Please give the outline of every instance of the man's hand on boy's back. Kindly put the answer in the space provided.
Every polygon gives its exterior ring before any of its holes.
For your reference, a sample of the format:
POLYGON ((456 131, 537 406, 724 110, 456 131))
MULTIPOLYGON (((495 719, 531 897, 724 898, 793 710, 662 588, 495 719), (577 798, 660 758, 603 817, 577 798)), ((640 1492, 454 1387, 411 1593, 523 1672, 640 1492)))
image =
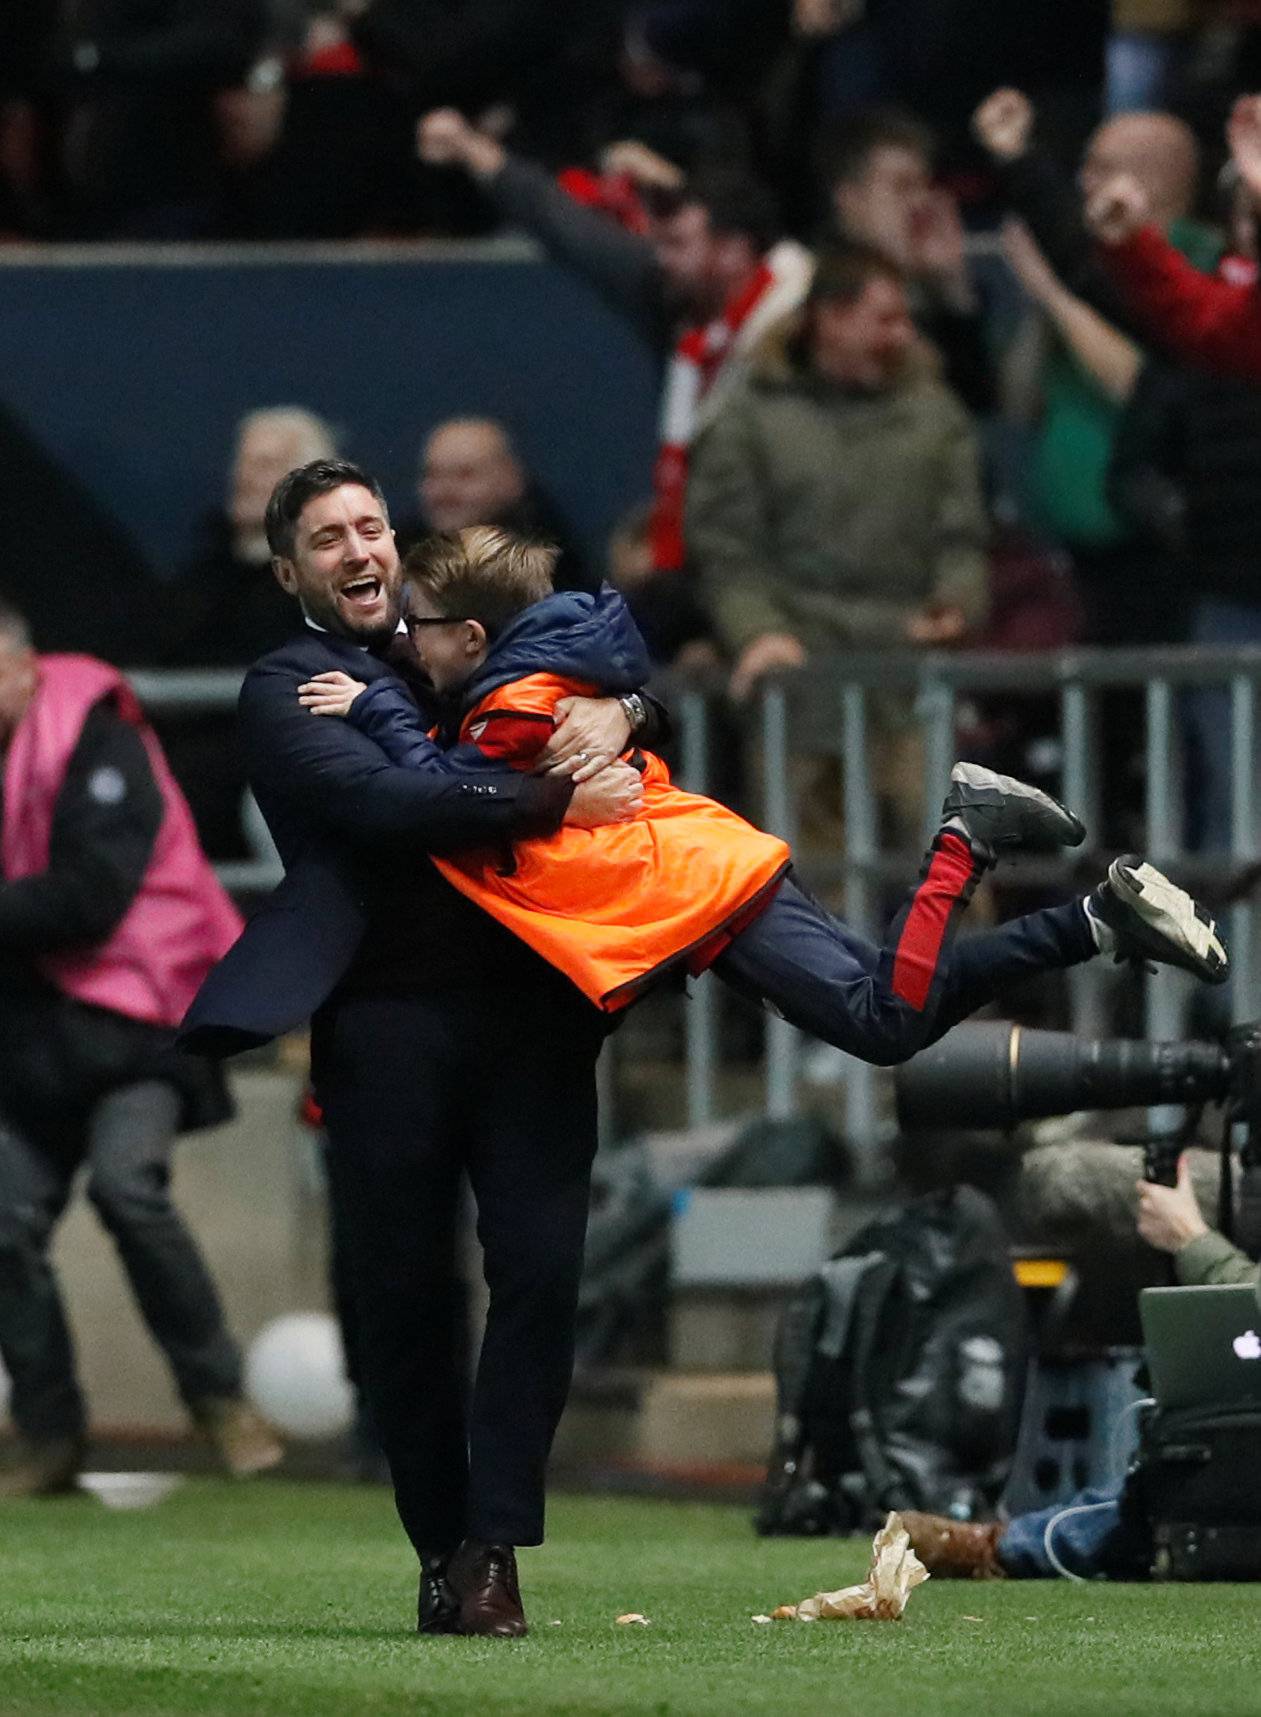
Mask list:
POLYGON ((553 711, 556 726, 550 741, 538 757, 535 772, 571 775, 577 784, 590 780, 623 752, 631 740, 631 725, 624 709, 616 699, 571 696, 558 700, 553 711))

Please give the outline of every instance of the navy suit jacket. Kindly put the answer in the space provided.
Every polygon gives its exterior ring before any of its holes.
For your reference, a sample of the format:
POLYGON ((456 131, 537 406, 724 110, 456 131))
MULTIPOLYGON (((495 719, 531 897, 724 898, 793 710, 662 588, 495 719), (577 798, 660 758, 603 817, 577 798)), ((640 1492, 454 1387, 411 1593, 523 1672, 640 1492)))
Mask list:
POLYGON ((192 1052, 224 1057, 303 1025, 331 992, 352 963, 366 927, 371 867, 354 861, 389 843, 413 845, 419 862, 425 852, 502 844, 555 830, 568 803, 569 785, 512 771, 487 769, 483 760, 446 755, 436 747, 402 767, 391 762, 373 741, 342 719, 314 716, 298 703, 297 686, 319 672, 339 668, 368 683, 394 672, 388 665, 349 642, 308 627, 289 643, 261 659, 247 672, 239 700, 240 733, 249 779, 286 869, 285 880, 248 922, 236 944, 209 975, 185 1018, 179 1042, 192 1052))

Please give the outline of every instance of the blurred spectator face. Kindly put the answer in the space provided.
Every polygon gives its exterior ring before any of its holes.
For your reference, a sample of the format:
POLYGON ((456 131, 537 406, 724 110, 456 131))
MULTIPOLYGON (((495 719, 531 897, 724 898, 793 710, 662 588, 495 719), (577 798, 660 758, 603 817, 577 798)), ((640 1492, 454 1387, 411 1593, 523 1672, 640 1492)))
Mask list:
POLYGON ((849 301, 839 297, 821 297, 810 306, 808 342, 812 366, 822 376, 840 386, 879 393, 893 385, 917 336, 902 285, 885 275, 870 277, 860 294, 849 301))
POLYGON ((741 287, 760 262, 760 255, 749 235, 739 232, 716 232, 704 204, 686 201, 676 210, 651 218, 648 235, 671 294, 680 306, 694 316, 706 318, 719 314, 732 292, 741 287))
POLYGON ((1121 115, 1100 127, 1090 138, 1079 175, 1079 187, 1086 202, 1118 175, 1132 175, 1145 189, 1155 223, 1165 227, 1187 214, 1194 200, 1198 170, 1198 148, 1190 128, 1172 116, 1158 112, 1121 115))
POLYGON ((1235 188, 1231 200, 1228 227, 1232 251, 1238 256, 1255 261, 1258 255, 1258 215, 1256 206, 1247 187, 1241 184, 1235 188))
POLYGON ((212 104, 222 160, 231 168, 246 171, 271 153, 280 139, 287 105, 287 95, 283 86, 261 90, 239 87, 216 92, 212 104))
POLYGON ((494 524, 505 512, 523 499, 527 486, 526 474, 503 428, 492 420, 453 420, 433 430, 423 449, 418 494, 425 518, 432 530, 455 531, 479 524, 494 524))
POLYGON ((0 630, 0 746, 5 746, 30 703, 37 685, 38 669, 35 652, 20 632, 0 630))
POLYGON ((238 425, 235 457, 230 478, 228 512, 239 556, 264 564, 270 559, 264 525, 267 502, 277 482, 289 471, 313 459, 336 457, 335 443, 328 426, 313 414, 297 408, 274 408, 251 413, 238 425))
POLYGON ((714 242, 707 211, 697 203, 685 203, 675 211, 651 219, 649 234, 657 260, 673 294, 683 303, 694 306, 707 302, 712 295, 712 253, 714 242))
POLYGON ((609 541, 608 560, 608 576, 611 583, 621 591, 638 591, 648 584, 655 574, 651 534, 652 509, 641 507, 626 516, 615 529, 609 541))
POLYGON ((835 217, 847 238, 877 250, 904 271, 914 271, 919 248, 919 230, 931 212, 932 180, 929 160, 918 151, 904 145, 882 144, 873 148, 859 172, 834 184, 832 195, 835 217))

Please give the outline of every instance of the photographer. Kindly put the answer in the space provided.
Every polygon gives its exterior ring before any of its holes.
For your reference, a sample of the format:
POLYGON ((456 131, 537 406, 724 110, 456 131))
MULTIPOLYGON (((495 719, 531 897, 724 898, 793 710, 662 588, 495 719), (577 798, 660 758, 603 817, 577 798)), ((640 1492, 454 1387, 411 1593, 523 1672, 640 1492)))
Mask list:
POLYGON ((1185 1154, 1179 1159, 1177 1185, 1170 1187, 1140 1179, 1137 1225, 1139 1235, 1152 1247, 1172 1255, 1177 1279, 1181 1285, 1258 1283, 1261 1272, 1257 1263, 1205 1222, 1192 1186, 1188 1161, 1185 1154))
MULTIPOLYGON (((1063 1516, 1052 1534, 1055 1557, 1069 1573, 1082 1577, 1143 1578, 1152 1556, 1144 1519, 1133 1490, 1123 1486, 1114 1492, 1086 1491, 1076 1498, 1068 1511, 1061 1502, 1001 1523, 963 1524, 941 1516, 911 1512, 902 1515, 914 1549, 931 1573, 944 1578, 1052 1578, 1060 1572, 1047 1547, 1047 1527, 1056 1516, 1063 1516)), ((1137 1231, 1148 1244, 1172 1256, 1177 1280, 1182 1285, 1257 1283, 1261 1272, 1255 1262, 1205 1222, 1192 1186, 1188 1157, 1179 1159, 1177 1183, 1171 1187, 1144 1180, 1138 1182, 1137 1231)))

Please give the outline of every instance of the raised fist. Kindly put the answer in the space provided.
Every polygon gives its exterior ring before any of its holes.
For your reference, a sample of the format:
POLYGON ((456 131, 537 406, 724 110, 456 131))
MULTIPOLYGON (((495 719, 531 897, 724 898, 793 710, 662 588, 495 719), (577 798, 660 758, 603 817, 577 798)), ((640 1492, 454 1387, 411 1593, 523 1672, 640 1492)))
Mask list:
POLYGON ((458 110, 447 108, 431 111, 418 122, 416 135, 418 156, 425 163, 436 166, 461 166, 476 178, 489 180, 499 172, 506 158, 503 146, 489 131, 473 125, 458 110))
POLYGON ((432 111, 420 120, 417 127, 417 151, 421 160, 431 165, 459 165, 465 160, 470 143, 475 136, 473 128, 462 114, 452 107, 432 111))
POLYGON ((640 185, 674 190, 682 186, 685 176, 678 166, 638 140, 626 139, 607 145, 600 154, 599 163, 602 172, 613 175, 624 174, 640 185))
POLYGON ((1012 88, 1003 88, 994 92, 980 104, 973 115, 972 124, 974 135, 989 154, 1000 161, 1015 161, 1028 151, 1035 115, 1033 104, 1023 93, 1012 88))
POLYGON ((1105 244, 1114 245, 1124 242, 1150 220, 1150 203, 1146 191, 1132 175, 1122 174, 1108 180, 1088 202, 1085 211, 1087 224, 1095 237, 1105 244))

